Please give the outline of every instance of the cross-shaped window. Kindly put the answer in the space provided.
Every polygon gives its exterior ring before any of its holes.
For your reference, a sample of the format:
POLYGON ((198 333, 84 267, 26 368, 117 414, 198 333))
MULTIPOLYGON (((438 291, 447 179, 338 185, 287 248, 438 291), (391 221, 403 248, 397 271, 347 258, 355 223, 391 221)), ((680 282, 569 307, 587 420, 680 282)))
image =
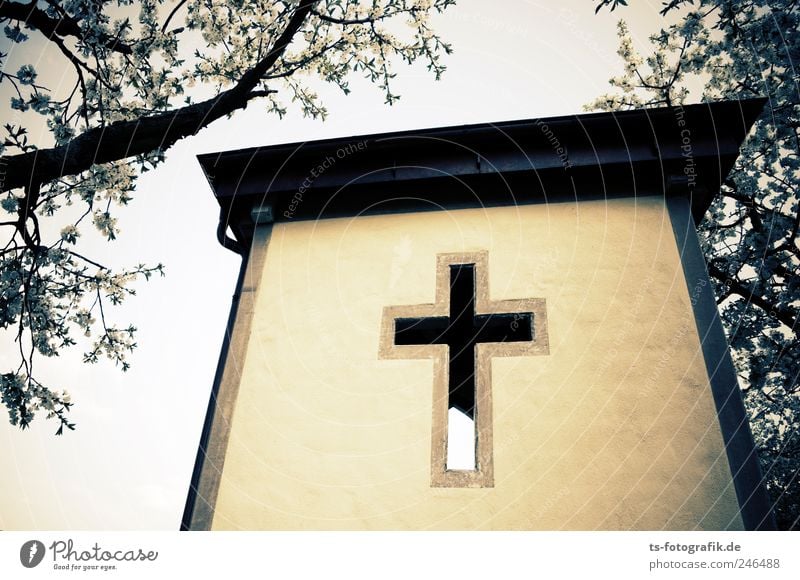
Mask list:
POLYGON ((491 386, 491 357, 549 353, 544 299, 509 300, 491 302, 488 298, 488 256, 483 252, 469 255, 445 254, 438 257, 437 280, 437 299, 436 304, 386 308, 384 314, 381 353, 385 358, 435 358, 437 369, 435 373, 432 457, 432 484, 438 486, 473 487, 488 487, 493 485, 491 386), (448 469, 448 412, 453 407, 475 420, 474 447, 474 470, 448 469))

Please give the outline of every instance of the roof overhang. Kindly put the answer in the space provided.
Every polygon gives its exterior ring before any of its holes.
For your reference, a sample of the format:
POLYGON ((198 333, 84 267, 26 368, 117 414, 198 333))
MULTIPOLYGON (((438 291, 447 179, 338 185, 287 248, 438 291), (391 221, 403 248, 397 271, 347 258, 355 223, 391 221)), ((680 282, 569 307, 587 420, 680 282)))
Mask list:
POLYGON ((764 98, 675 107, 577 115, 357 136, 199 155, 198 159, 220 204, 223 224, 231 228, 240 245, 249 247, 255 222, 311 220, 367 214, 511 205, 624 197, 689 195, 695 222, 701 219, 737 157, 741 143, 764 106, 764 98))

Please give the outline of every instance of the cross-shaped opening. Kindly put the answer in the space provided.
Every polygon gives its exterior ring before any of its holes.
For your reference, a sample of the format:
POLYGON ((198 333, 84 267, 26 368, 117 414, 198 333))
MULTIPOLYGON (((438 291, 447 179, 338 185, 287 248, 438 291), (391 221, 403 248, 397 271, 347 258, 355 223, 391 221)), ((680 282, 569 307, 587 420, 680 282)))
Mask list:
POLYGON ((476 470, 476 448, 479 435, 475 429, 476 389, 475 381, 476 363, 476 344, 484 343, 533 341, 532 330, 533 314, 529 312, 506 314, 476 314, 476 264, 450 264, 450 287, 449 316, 417 318, 397 318, 395 322, 395 345, 425 345, 442 344, 448 346, 448 410, 457 409, 472 421, 471 439, 464 436, 456 438, 452 420, 448 420, 448 469, 465 468, 462 459, 457 468, 450 463, 457 457, 471 456, 473 460, 467 463, 467 469, 476 470), (450 447, 455 444, 460 446, 459 452, 450 447))

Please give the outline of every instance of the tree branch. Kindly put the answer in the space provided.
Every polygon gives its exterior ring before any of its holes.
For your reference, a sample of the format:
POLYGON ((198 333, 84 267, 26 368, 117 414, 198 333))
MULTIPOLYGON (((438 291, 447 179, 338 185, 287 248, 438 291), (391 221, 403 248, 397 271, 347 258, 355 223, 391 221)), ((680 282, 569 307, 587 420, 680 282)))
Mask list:
POLYGON ((253 90, 247 95, 251 98, 265 97, 278 92, 277 90, 253 90))
MULTIPOLYGON (((36 6, 38 0, 31 0, 30 4, 25 4, 3 0, 0 4, 0 19, 8 19, 22 22, 28 26, 37 30, 49 38, 55 36, 62 37, 71 36, 82 40, 85 36, 77 21, 65 14, 59 19, 52 18, 43 10, 36 6)), ((133 54, 132 48, 116 38, 104 34, 99 36, 99 40, 106 49, 123 54, 133 54)))
POLYGON ((187 0, 180 0, 174 7, 173 9, 167 17, 163 25, 160 32, 165 33, 168 26, 171 20, 182 6, 186 3, 187 0))
POLYGON ((302 25, 317 0, 310 0, 300 3, 289 20, 284 31, 264 58, 243 74, 237 83, 230 89, 210 99, 174 110, 134 120, 116 122, 104 127, 96 127, 74 138, 62 146, 4 157, 6 173, 1 192, 37 183, 41 184, 66 175, 73 175, 88 169, 94 164, 105 163, 148 153, 157 149, 166 149, 180 139, 194 134, 212 122, 245 106, 264 75, 281 57, 302 25))
POLYGON ((798 313, 792 309, 780 306, 772 303, 762 295, 757 293, 755 289, 733 277, 728 275, 721 269, 713 263, 709 263, 708 268, 709 274, 730 289, 730 292, 738 295, 745 299, 748 303, 754 304, 790 328, 793 332, 797 332, 800 327, 798 323, 798 313))
POLYGON ((374 21, 374 18, 369 17, 352 19, 346 19, 333 17, 326 15, 315 10, 311 12, 320 19, 326 22, 345 25, 360 24, 370 23, 374 21))

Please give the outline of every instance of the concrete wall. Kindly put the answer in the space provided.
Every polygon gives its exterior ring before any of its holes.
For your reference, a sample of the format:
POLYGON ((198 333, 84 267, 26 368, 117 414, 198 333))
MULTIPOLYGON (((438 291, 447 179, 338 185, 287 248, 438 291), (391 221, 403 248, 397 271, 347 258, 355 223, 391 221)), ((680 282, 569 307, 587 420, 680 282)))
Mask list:
POLYGON ((668 214, 661 199, 619 200, 367 217, 275 224, 267 250, 213 522, 213 529, 741 529, 742 525, 692 312, 692 288, 687 288, 668 214), (488 251, 490 299, 544 298, 546 302, 550 355, 492 359, 494 487, 474 489, 430 487, 433 360, 386 360, 378 357, 383 307, 434 303, 437 253, 488 251))

